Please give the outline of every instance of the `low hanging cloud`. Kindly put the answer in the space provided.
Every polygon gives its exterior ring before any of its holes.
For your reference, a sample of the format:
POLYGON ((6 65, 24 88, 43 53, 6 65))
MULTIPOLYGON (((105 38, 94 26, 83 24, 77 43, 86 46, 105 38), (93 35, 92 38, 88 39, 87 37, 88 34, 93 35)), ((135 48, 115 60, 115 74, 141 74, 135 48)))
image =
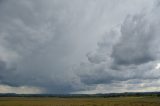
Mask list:
MULTIPOLYGON (((151 86, 155 87, 159 85, 159 72, 153 68, 159 61, 159 53, 160 47, 158 46, 159 38, 159 23, 158 14, 159 6, 156 1, 136 0, 132 1, 124 0, 93 0, 83 0, 79 1, 71 0, 67 1, 63 0, 23 0, 6 1, 2 0, 0 3, 0 51, 0 89, 4 89, 0 92, 41 93, 77 93, 82 91, 94 93, 98 92, 107 92, 107 90, 111 90, 110 87, 115 87, 114 92, 116 92, 116 87, 121 87, 121 91, 125 91, 128 88, 123 88, 124 82, 131 90, 130 82, 139 80, 138 84, 148 86, 155 79, 157 83, 151 86)), ((132 90, 137 90, 136 88, 132 90)))

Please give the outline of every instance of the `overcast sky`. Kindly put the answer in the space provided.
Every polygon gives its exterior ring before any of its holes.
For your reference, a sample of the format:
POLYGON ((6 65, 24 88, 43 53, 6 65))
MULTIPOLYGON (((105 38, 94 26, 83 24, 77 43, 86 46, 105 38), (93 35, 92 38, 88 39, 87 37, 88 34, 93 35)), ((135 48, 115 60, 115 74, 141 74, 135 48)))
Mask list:
POLYGON ((19 93, 99 93, 149 91, 160 91, 160 48, 159 44, 160 40, 160 4, 159 0, 0 0, 0 93, 12 93, 10 92, 19 93))

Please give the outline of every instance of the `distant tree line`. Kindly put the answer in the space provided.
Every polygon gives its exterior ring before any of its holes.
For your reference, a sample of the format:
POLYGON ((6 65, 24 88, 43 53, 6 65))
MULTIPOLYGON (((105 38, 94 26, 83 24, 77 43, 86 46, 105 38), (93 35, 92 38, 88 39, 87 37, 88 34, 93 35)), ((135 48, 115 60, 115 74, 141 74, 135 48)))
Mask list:
POLYGON ((0 97, 49 97, 64 98, 86 98, 84 97, 88 98, 92 98, 95 97, 93 98, 99 97, 103 98, 114 97, 128 97, 132 96, 130 97, 134 96, 138 97, 143 96, 150 96, 155 97, 153 96, 160 97, 160 92, 126 92, 124 93, 115 93, 99 94, 24 94, 8 93, 0 93, 0 97))

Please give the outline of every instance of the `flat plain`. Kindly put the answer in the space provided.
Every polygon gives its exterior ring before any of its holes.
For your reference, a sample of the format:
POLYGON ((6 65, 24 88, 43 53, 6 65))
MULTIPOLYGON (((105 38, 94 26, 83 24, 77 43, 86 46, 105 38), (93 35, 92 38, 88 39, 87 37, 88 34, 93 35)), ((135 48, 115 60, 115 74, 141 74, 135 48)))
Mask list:
POLYGON ((0 106, 160 106, 160 97, 122 97, 104 98, 62 98, 44 97, 0 97, 0 106))

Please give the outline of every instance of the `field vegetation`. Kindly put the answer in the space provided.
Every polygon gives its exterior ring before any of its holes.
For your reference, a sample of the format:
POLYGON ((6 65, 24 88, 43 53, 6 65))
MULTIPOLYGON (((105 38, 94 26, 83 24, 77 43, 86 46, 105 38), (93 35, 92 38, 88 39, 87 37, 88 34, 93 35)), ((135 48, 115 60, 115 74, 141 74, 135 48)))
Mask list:
POLYGON ((66 98, 42 97, 0 97, 0 106, 160 106, 160 98, 158 97, 117 97, 103 98, 97 97, 99 98, 66 98))

